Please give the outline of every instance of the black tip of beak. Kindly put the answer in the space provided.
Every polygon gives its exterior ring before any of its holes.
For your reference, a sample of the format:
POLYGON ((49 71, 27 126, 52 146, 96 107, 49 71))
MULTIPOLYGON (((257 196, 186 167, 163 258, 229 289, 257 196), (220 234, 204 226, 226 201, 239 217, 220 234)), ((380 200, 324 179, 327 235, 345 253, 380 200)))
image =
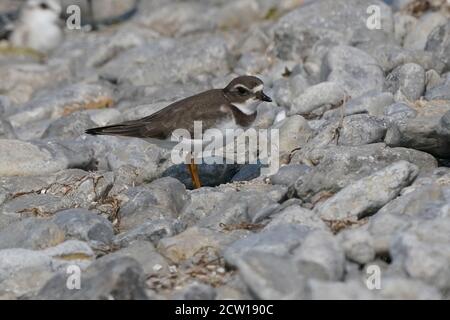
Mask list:
POLYGON ((268 102, 272 102, 272 99, 263 92, 261 92, 261 100, 264 101, 268 102))

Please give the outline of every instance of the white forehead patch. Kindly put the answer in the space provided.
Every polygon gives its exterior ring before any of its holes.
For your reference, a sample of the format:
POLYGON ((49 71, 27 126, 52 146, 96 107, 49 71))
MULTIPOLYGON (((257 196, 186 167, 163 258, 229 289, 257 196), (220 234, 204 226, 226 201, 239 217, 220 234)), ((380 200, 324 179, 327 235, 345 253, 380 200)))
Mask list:
POLYGON ((255 93, 259 92, 260 91, 263 89, 263 85, 261 85, 263 84, 259 85, 254 88, 253 88, 252 92, 255 93))

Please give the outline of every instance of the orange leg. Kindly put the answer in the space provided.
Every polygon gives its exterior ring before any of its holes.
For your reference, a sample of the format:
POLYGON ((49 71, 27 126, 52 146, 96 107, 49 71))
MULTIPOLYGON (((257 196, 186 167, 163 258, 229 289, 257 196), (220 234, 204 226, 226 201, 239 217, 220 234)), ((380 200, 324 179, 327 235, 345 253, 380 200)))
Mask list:
POLYGON ((201 187, 201 184, 200 179, 198 173, 198 168, 197 164, 194 163, 194 159, 192 156, 189 164, 187 165, 191 176, 194 188, 195 189, 197 189, 201 187))

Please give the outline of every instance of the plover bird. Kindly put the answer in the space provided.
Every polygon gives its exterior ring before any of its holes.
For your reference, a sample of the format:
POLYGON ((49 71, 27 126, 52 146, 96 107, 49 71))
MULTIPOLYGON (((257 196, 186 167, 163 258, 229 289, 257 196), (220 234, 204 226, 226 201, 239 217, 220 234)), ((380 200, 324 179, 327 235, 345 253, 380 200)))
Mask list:
POLYGON ((27 0, 20 9, 20 13, 17 21, 15 21, 12 32, 9 37, 9 41, 13 47, 22 48, 26 48, 34 50, 40 53, 47 54, 59 45, 63 38, 63 32, 60 23, 61 6, 59 0, 27 0))
MULTIPOLYGON (((251 126, 256 119, 257 107, 261 101, 272 102, 271 98, 263 92, 263 83, 259 78, 252 76, 241 76, 234 79, 223 89, 212 89, 178 101, 144 118, 107 126, 85 130, 87 134, 96 135, 112 135, 142 138, 166 148, 174 146, 172 133, 178 129, 184 129, 189 132, 190 136, 194 136, 194 121, 201 121, 203 133, 210 129, 218 129, 222 131, 229 129, 245 129, 251 126)), ((195 188, 199 188, 201 185, 196 164, 192 155, 187 164, 195 188)), ((205 143, 202 141, 186 140, 185 144, 194 143, 205 143)))

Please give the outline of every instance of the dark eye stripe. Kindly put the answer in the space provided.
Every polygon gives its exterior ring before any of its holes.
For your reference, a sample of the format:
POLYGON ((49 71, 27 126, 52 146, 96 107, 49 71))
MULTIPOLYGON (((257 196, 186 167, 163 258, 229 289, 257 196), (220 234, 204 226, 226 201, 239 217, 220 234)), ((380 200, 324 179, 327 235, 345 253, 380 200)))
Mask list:
POLYGON ((234 87, 237 92, 242 95, 247 94, 251 91, 250 90, 244 86, 242 85, 237 85, 234 87))

